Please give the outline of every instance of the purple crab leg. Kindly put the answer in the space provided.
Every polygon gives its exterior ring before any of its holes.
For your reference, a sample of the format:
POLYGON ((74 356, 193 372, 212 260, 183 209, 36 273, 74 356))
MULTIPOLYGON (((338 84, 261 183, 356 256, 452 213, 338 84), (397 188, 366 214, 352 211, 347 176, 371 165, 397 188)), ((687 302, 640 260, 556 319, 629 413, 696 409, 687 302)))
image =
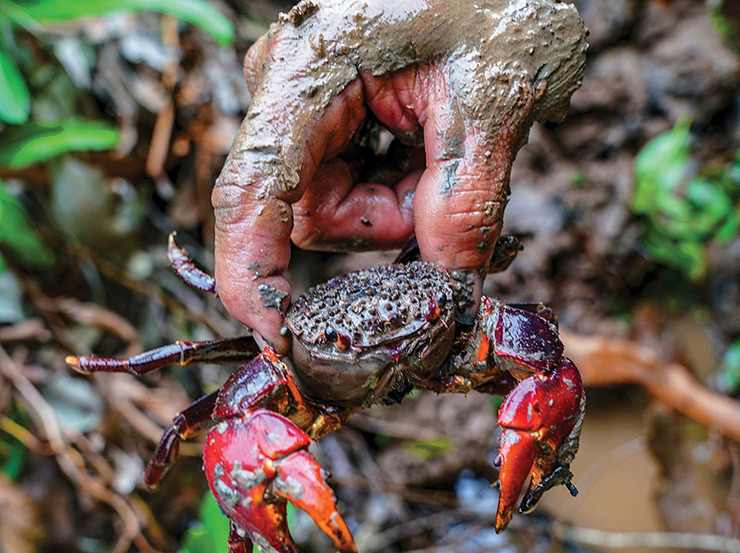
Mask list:
MULTIPOLYGON (((504 235, 497 239, 487 273, 497 273, 506 270, 523 248, 518 238, 513 235, 504 235)), ((394 263, 405 263, 420 259, 420 254, 418 242, 413 234, 402 248, 395 260, 394 263)))
POLYGON ((137 375, 142 375, 162 368, 170 364, 175 363, 184 366, 199 362, 224 363, 238 363, 248 361, 260 352, 260 348, 251 336, 240 337, 209 341, 195 342, 180 341, 144 352, 132 357, 123 359, 107 358, 91 356, 69 356, 65 358, 65 362, 76 371, 86 374, 96 372, 125 372, 137 375))
POLYGON ((488 273, 497 273, 502 272, 509 267, 523 247, 518 238, 513 235, 502 235, 497 241, 494 248, 491 260, 489 264, 488 273))
POLYGON ((420 251, 418 241, 414 233, 411 236, 401 249, 394 261, 394 264, 399 263, 406 263, 420 259, 420 251))
POLYGON ((548 306, 541 302, 513 302, 506 304, 510 307, 530 312, 538 316, 557 327, 558 325, 557 318, 553 310, 548 306))
POLYGON ((174 232, 169 235, 168 244, 168 258, 172 267, 181 279, 190 286, 198 290, 210 293, 217 294, 217 290, 215 278, 197 267, 192 261, 185 250, 178 247, 174 240, 175 233, 174 232))
POLYGON ((167 471, 179 458, 179 443, 192 437, 207 424, 213 421, 212 416, 219 394, 219 389, 209 394, 198 399, 180 412, 166 429, 155 451, 146 468, 144 478, 146 485, 151 488, 156 487, 162 479, 167 471))

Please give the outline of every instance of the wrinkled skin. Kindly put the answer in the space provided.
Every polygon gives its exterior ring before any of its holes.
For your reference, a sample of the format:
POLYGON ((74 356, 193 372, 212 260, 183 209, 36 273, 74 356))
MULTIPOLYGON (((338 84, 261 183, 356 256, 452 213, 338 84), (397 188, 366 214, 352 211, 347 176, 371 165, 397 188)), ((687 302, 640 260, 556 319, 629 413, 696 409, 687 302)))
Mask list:
MULTIPOLYGON (((306 511, 342 553, 357 551, 350 530, 340 515, 321 467, 307 449, 311 439, 318 439, 342 426, 354 413, 378 403, 397 403, 414 390, 454 393, 477 392, 506 395, 497 419, 503 433, 498 458, 499 500, 494 527, 498 533, 507 527, 519 503, 520 512, 529 511, 549 488, 563 484, 575 495, 570 465, 577 451, 586 402, 580 376, 575 366, 564 354, 552 310, 538 303, 506 304, 484 296, 472 327, 458 325, 454 319, 453 280, 439 265, 411 260, 413 248, 398 258, 401 263, 350 273, 313 288, 294 302, 285 317, 294 337, 291 358, 280 358, 269 346, 261 350, 251 336, 201 342, 177 342, 122 360, 92 357, 67 357, 67 364, 81 372, 126 372, 142 375, 172 363, 243 363, 219 389, 181 411, 165 432, 145 472, 145 483, 154 488, 178 457, 180 441, 194 436, 200 430, 212 426, 204 442, 203 467, 211 491, 231 522, 230 553, 248 553, 254 543, 265 553, 298 551, 286 524, 287 502, 306 511)), ((216 293, 216 280, 196 268, 171 238, 168 252, 173 268, 191 287, 216 293)), ((499 241, 506 254, 496 256, 511 259, 512 248, 499 241)), ((507 261, 496 264, 503 271, 507 261)))
POLYGON ((289 350, 289 338, 280 332, 291 289, 283 274, 289 262, 291 241, 303 248, 349 250, 398 248, 415 231, 423 258, 446 267, 456 283, 457 320, 471 324, 477 312, 484 273, 501 228, 512 162, 533 121, 561 120, 574 90, 580 85, 586 51, 585 30, 573 6, 543 0, 378 0, 367 2, 303 0, 248 51, 244 71, 254 99, 212 195, 216 216, 216 276, 222 301, 231 314, 283 353, 289 350), (352 138, 370 114, 397 138, 385 160, 375 160, 352 145, 352 138))

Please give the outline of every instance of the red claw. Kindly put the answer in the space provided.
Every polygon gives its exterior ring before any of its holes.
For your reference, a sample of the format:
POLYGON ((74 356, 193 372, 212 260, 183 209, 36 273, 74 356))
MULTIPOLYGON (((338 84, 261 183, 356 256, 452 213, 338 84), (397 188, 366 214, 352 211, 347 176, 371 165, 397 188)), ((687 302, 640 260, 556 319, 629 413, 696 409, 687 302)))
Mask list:
POLYGON ((528 433, 507 428, 502 428, 502 435, 499 453, 499 460, 501 464, 499 472, 499 499, 495 525, 495 529, 498 534, 507 527, 513 516, 515 507, 523 487, 530 475, 534 461, 536 452, 534 436, 528 433))
POLYGON ((564 356, 552 372, 535 374, 521 381, 510 393, 500 408, 498 420, 503 432, 500 450, 501 466, 499 477, 500 494, 495 528, 498 533, 506 528, 512 517, 518 499, 529 478, 529 483, 520 505, 520 512, 529 511, 535 506, 544 492, 554 486, 562 484, 567 486, 573 496, 578 492, 571 483, 570 464, 577 450, 585 404, 585 399, 580 376, 574 364, 564 356))
POLYGON ((262 550, 289 553, 298 552, 286 524, 286 506, 288 501, 305 510, 332 540, 336 549, 343 553, 356 553, 356 547, 350 532, 336 507, 332 491, 324 481, 320 467, 307 450, 310 440, 307 434, 288 419, 274 412, 260 407, 240 418, 230 418, 223 421, 208 433, 204 453, 204 468, 211 490, 226 515, 262 550))

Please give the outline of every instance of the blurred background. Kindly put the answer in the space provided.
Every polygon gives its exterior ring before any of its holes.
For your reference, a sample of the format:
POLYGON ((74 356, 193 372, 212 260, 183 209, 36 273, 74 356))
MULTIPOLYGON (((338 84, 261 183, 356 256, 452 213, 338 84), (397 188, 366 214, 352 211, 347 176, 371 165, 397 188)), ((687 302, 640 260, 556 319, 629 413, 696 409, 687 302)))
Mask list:
MULTIPOLYGON (((395 407, 372 408, 315 446, 315 455, 332 474, 339 504, 362 553, 475 551, 663 551, 675 547, 713 551, 740 551, 740 241, 740 3, 736 0, 581 0, 576 3, 591 32, 587 74, 564 124, 534 127, 515 164, 505 231, 519 236, 525 248, 508 271, 488 278, 485 293, 512 301, 544 301, 557 312, 567 350, 583 370, 589 399, 580 453, 572 469, 581 495, 574 499, 564 490, 549 491, 535 514, 515 517, 509 531, 497 537, 491 528, 495 510, 496 398, 479 395, 444 397, 418 393, 395 407)), ((143 378, 115 374, 81 378, 62 362, 67 354, 129 355, 179 339, 200 340, 244 333, 214 299, 194 293, 169 270, 164 251, 172 229, 200 265, 212 269, 213 225, 210 191, 250 101, 240 68, 245 51, 292 2, 261 0, 0 0, 0 553, 169 551, 224 552, 228 526, 206 490, 197 441, 182 445, 182 459, 155 492, 142 487, 143 469, 165 426, 180 409, 221 384, 232 368, 205 366, 169 369, 143 378)), ((335 274, 392 260, 395 252, 346 255, 295 251, 289 275, 297 293, 335 274)), ((292 532, 306 552, 328 550, 327 543, 302 513, 290 512, 292 532)))

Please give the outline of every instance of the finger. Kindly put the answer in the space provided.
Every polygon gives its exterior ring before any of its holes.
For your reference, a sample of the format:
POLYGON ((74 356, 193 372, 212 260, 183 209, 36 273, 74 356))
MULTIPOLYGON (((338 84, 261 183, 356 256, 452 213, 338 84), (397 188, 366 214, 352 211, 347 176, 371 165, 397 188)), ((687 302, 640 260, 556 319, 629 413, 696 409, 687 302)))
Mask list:
POLYGON ((354 179, 347 162, 339 159, 322 165, 300 201, 295 207, 295 227, 291 238, 299 247, 328 250, 357 251, 371 249, 390 249, 402 246, 413 232, 413 196, 424 166, 423 138, 417 116, 409 107, 413 85, 417 80, 420 66, 416 65, 397 71, 392 77, 374 77, 368 70, 361 73, 366 104, 373 110, 375 115, 396 137, 385 156, 380 156, 369 163, 374 177, 380 182, 353 183, 354 179))
POLYGON ((254 95, 261 80, 263 75, 263 71, 269 51, 269 44, 267 35, 263 35, 249 48, 245 56, 243 68, 248 89, 251 95, 254 95))
POLYGON ((456 303, 458 321, 471 324, 477 312, 487 267, 502 226, 504 210, 509 192, 509 178, 513 159, 531 121, 532 93, 529 87, 522 85, 511 98, 491 98, 486 113, 482 114, 466 105, 466 99, 450 86, 451 77, 445 68, 441 68, 442 78, 438 77, 427 98, 424 127, 427 167, 419 182, 414 201, 416 234, 423 259, 441 264, 446 267, 457 284, 456 303))
POLYGON ((288 261, 292 214, 289 207, 299 199, 319 162, 330 157, 331 149, 346 144, 348 122, 362 110, 359 88, 346 95, 361 68, 375 75, 387 75, 426 60, 448 67, 438 81, 416 80, 413 93, 423 101, 426 87, 433 86, 430 114, 424 105, 401 104, 423 124, 429 170, 421 179, 414 206, 422 255, 457 271, 472 307, 479 301, 480 269, 487 260, 500 229, 501 211, 506 198, 511 160, 529 120, 533 85, 537 87, 539 119, 560 118, 581 78, 586 48, 582 23, 570 6, 557 9, 545 2, 531 2, 519 17, 519 3, 501 11, 472 9, 465 3, 400 1, 382 5, 376 3, 300 2, 268 34, 268 46, 254 100, 214 192, 217 221, 216 271, 224 304, 238 319, 255 325, 268 340, 279 339, 275 320, 282 317, 266 310, 286 306, 289 289, 281 275, 288 261), (333 99, 356 106, 337 119, 327 118, 333 99), (239 252, 231 267, 224 262, 229 248, 239 252), (257 291, 262 285, 266 300, 261 302, 257 291), (460 28, 471 35, 461 42, 460 28), (446 227, 435 237, 439 221, 446 227))
POLYGON ((271 87, 282 90, 283 82, 269 76, 269 66, 263 78, 270 84, 259 87, 240 132, 214 189, 212 197, 216 218, 215 250, 216 256, 215 272, 219 287, 219 295, 227 310, 239 321, 255 330, 281 353, 287 352, 289 341, 281 332, 284 311, 289 302, 290 286, 282 275, 290 260, 290 235, 293 225, 292 205, 300 198, 312 178, 319 161, 337 154, 346 144, 365 115, 360 83, 350 84, 331 101, 321 117, 316 117, 315 103, 308 102, 299 92, 295 98, 288 94, 278 95, 271 87))
POLYGON ((392 187, 377 183, 364 183, 353 185, 350 168, 344 160, 335 159, 321 166, 301 199, 294 207, 295 226, 291 237, 294 243, 302 248, 349 251, 396 248, 401 246, 413 232, 413 193, 422 170, 414 170, 392 187))

